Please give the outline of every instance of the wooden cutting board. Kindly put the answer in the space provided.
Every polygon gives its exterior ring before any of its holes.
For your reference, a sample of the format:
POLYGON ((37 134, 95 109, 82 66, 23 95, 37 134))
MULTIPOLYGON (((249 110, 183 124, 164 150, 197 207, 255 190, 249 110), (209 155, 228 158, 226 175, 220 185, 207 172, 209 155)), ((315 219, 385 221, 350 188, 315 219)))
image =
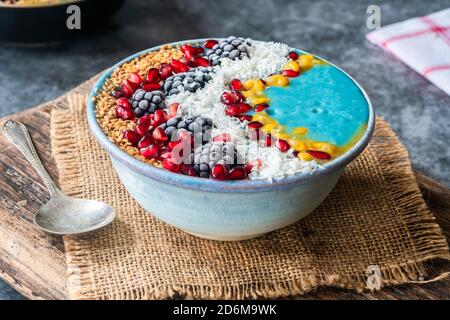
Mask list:
MULTIPOLYGON (((66 269, 63 243, 60 237, 48 235, 33 226, 33 215, 48 198, 48 194, 41 180, 17 149, 10 144, 4 137, 0 135, 0 277, 26 297, 32 299, 66 299, 65 289, 66 269)), ((322 288, 314 292, 297 298, 302 299, 450 299, 450 278, 429 284, 415 285, 411 284, 387 288, 375 293, 356 293, 352 291, 332 288, 322 288)), ((49 126, 50 122, 50 110, 61 103, 61 98, 54 101, 9 117, 22 122, 27 126, 43 162, 52 176, 57 179, 58 173, 51 155, 49 126)), ((424 197, 449 241, 450 237, 450 190, 440 185, 420 173, 416 173, 424 197)), ((450 270, 450 261, 433 261, 429 266, 430 274, 434 275, 450 270)), ((86 83, 73 91, 83 93, 90 84, 86 83)))

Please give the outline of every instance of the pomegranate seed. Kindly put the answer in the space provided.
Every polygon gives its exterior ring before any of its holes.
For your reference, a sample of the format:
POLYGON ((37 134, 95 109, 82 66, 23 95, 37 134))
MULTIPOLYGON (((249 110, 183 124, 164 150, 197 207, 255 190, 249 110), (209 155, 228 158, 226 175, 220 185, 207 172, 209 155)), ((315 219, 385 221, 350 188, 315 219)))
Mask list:
POLYGON ((253 121, 248 123, 248 127, 252 129, 258 129, 262 127, 263 125, 263 124, 257 121, 253 121))
POLYGON ((239 105, 235 104, 230 105, 226 106, 225 111, 225 115, 233 117, 239 115, 241 113, 240 110, 239 105))
POLYGON ((295 51, 291 51, 290 53, 289 51, 288 57, 289 55, 289 59, 293 60, 297 60, 299 55, 295 51))
POLYGON ((116 109, 116 115, 120 118, 124 120, 131 120, 135 118, 135 113, 132 111, 128 109, 122 108, 124 107, 117 106, 116 109))
POLYGON ((185 44, 181 46, 181 50, 188 61, 190 61, 197 53, 197 49, 192 46, 188 44, 185 44))
POLYGON ((327 160, 331 159, 331 155, 325 152, 313 150, 308 150, 307 153, 308 153, 314 157, 321 160, 327 160))
POLYGON ((172 172, 178 172, 180 169, 180 165, 176 164, 172 159, 168 157, 163 160, 163 167, 167 170, 171 171, 172 172))
POLYGON ((150 125, 152 119, 151 115, 145 115, 141 117, 137 120, 137 124, 140 125, 146 126, 147 130, 150 125))
POLYGON ((121 98, 122 96, 123 98, 123 94, 119 86, 118 88, 117 88, 111 92, 111 95, 117 99, 121 98))
POLYGON ((252 116, 250 115, 240 115, 238 118, 242 121, 250 121, 252 120, 252 116))
POLYGON ((239 79, 235 79, 230 82, 230 88, 235 91, 239 91, 242 90, 243 86, 241 81, 239 79))
POLYGON ((216 40, 210 39, 212 40, 208 40, 206 42, 205 40, 204 47, 208 49, 212 49, 217 43, 218 45, 218 41, 216 40))
POLYGON ((153 118, 151 122, 151 125, 156 128, 156 127, 160 125, 166 121, 166 115, 164 111, 165 110, 159 109, 158 110, 157 109, 153 115, 153 118))
POLYGON ((241 180, 246 178, 247 177, 247 173, 246 169, 242 166, 235 166, 229 173, 229 179, 232 180, 241 180))
POLYGON ((140 154, 146 158, 148 159, 152 158, 155 159, 159 157, 161 149, 160 148, 157 144, 150 144, 150 145, 144 148, 140 149, 140 154))
POLYGON ((187 164, 182 164, 180 168, 180 172, 186 175, 193 176, 197 176, 197 174, 193 167, 187 164))
POLYGON ((249 104, 243 103, 239 103, 239 111, 240 113, 244 113, 252 109, 252 108, 249 104))
POLYGON ((299 72, 292 70, 284 70, 283 72, 282 70, 282 75, 286 77, 297 77, 301 74, 299 72))
POLYGON ((176 147, 179 143, 180 143, 182 142, 178 140, 176 141, 170 141, 168 144, 168 149, 171 150, 176 147))
POLYGON ((155 128, 152 134, 154 139, 159 142, 165 142, 169 139, 168 138, 166 134, 162 128, 158 127, 156 128, 155 128))
POLYGON ((211 176, 216 180, 226 180, 228 177, 228 171, 226 167, 222 164, 217 164, 213 166, 211 170, 211 176))
POLYGON ((123 97, 120 98, 116 100, 118 101, 116 102, 118 106, 122 106, 121 107, 126 109, 131 110, 131 105, 127 98, 123 97))
POLYGON ((148 129, 148 126, 146 126, 142 124, 138 124, 136 127, 135 131, 140 135, 143 136, 147 133, 148 129))
POLYGON ((132 145, 137 145, 139 141, 140 141, 142 137, 140 134, 135 131, 131 130, 124 130, 123 133, 124 138, 128 140, 132 145))
POLYGON ((277 139, 275 143, 276 146, 280 151, 285 152, 289 150, 290 148, 290 146, 288 142, 282 139, 277 139))
POLYGON ((136 88, 140 86, 143 80, 142 78, 138 73, 134 72, 130 74, 129 79, 129 80, 134 86, 136 88))
POLYGON ((229 135, 230 134, 225 133, 221 134, 213 138, 213 141, 215 141, 230 142, 231 140, 231 136, 229 135))
POLYGON ((238 91, 235 91, 231 92, 224 92, 221 96, 221 102, 227 105, 239 103, 242 103, 245 99, 245 97, 238 91))
POLYGON ((151 134, 145 134, 138 143, 137 147, 140 149, 141 149, 145 148, 154 143, 154 140, 151 134))
POLYGON ((270 106, 266 104, 260 104, 256 106, 255 109, 256 112, 260 112, 268 108, 270 106))
POLYGON ((272 137, 269 133, 266 137, 265 142, 266 147, 270 147, 272 144, 272 137))
POLYGON ((126 79, 122 81, 121 86, 121 90, 124 96, 127 97, 131 97, 134 92, 135 88, 134 88, 132 83, 128 80, 126 79))
POLYGON ((159 76, 161 80, 164 80, 173 74, 173 71, 171 65, 164 63, 160 65, 158 69, 159 73, 159 76))
POLYGON ((174 59, 172 59, 170 64, 172 68, 175 73, 180 73, 187 72, 189 69, 189 67, 185 64, 178 60, 174 59))
POLYGON ((156 83, 160 81, 159 76, 159 72, 157 68, 151 68, 148 72, 146 77, 146 81, 152 83, 156 83))
POLYGON ((177 114, 177 112, 179 107, 179 103, 173 103, 168 106, 169 114, 171 116, 176 116, 177 114))
POLYGON ((152 91, 159 90, 161 89, 161 85, 158 83, 146 83, 142 85, 142 89, 146 91, 152 91))
POLYGON ((199 55, 203 53, 204 51, 204 49, 200 46, 196 47, 195 46, 196 54, 197 55, 199 55))
POLYGON ((197 67, 201 66, 204 67, 208 67, 210 64, 210 62, 206 59, 202 57, 198 56, 195 56, 190 59, 190 65, 193 67, 197 67))

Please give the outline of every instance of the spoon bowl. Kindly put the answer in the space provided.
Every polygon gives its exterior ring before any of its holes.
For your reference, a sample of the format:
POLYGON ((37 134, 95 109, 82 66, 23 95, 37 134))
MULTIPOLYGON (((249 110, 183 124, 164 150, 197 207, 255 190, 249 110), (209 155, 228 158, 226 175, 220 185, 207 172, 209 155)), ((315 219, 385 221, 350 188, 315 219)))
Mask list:
POLYGON ((35 216, 34 221, 37 226, 49 233, 61 235, 70 235, 87 233, 104 227, 113 221, 116 215, 114 209, 110 206, 102 202, 94 200, 85 200, 71 197, 61 194, 51 198, 51 200, 41 207, 35 216))

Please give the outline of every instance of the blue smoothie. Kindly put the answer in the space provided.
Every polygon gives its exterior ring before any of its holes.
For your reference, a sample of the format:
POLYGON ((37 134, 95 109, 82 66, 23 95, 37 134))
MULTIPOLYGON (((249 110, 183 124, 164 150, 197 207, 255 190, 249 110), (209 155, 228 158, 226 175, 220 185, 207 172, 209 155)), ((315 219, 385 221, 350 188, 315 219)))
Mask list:
POLYGON ((338 146, 344 146, 348 144, 359 130, 368 123, 369 111, 368 102, 359 88, 346 74, 331 65, 325 64, 315 66, 298 77, 290 79, 290 85, 286 87, 269 87, 263 92, 270 100, 270 107, 266 112, 290 133, 295 127, 306 127, 308 132, 305 138, 317 141, 328 142, 338 146))

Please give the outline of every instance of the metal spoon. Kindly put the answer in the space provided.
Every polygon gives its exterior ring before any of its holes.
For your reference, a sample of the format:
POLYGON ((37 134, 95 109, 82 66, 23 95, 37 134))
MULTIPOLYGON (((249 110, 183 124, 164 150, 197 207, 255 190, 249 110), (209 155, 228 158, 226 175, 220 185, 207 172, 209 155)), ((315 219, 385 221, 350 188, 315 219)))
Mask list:
POLYGON ((25 126, 21 123, 9 120, 2 126, 2 131, 7 138, 19 149, 41 177, 47 188, 50 193, 50 200, 39 209, 34 219, 35 224, 44 231, 54 234, 63 235, 72 235, 90 232, 106 226, 113 221, 116 215, 115 210, 110 206, 100 201, 78 199, 64 195, 45 169, 40 160, 34 147, 29 134, 25 126))

